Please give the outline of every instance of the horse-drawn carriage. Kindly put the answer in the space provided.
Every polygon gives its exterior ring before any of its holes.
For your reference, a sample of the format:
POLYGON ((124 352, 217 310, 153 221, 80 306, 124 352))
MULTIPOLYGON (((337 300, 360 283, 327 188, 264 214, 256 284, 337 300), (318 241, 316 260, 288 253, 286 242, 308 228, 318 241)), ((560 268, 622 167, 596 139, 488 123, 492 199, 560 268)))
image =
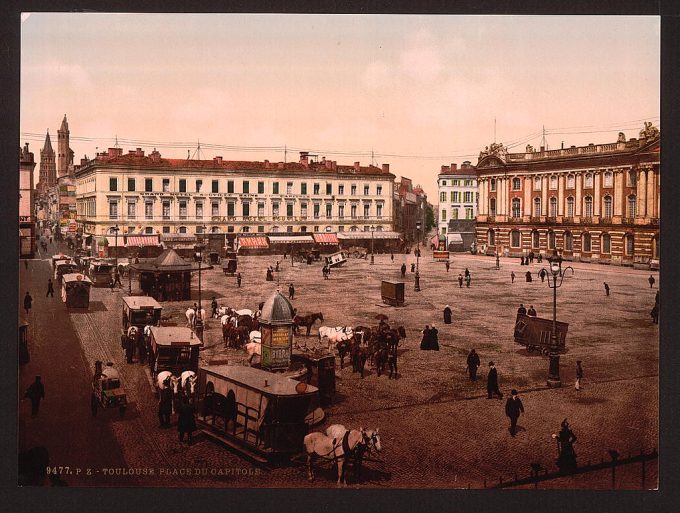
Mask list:
POLYGON ((352 246, 346 251, 347 253, 355 258, 360 258, 367 259, 369 252, 367 248, 360 246, 352 246))
POLYGON ((62 262, 69 262, 71 261, 71 257, 62 253, 58 253, 60 254, 56 254, 51 257, 52 263, 52 268, 56 270, 57 263, 62 262))
POLYGON ((237 257, 236 252, 231 251, 227 251, 225 257, 222 261, 222 267, 224 274, 228 274, 233 275, 237 272, 237 257))
POLYGON ((381 284, 381 297, 383 302, 392 306, 403 306, 405 295, 405 282, 396 282, 383 280, 381 284))
POLYGON ((62 300, 68 308, 89 308, 89 303, 90 289, 92 285, 92 281, 85 275, 78 273, 71 273, 62 275, 62 300))
MULTIPOLYGON (((539 351, 545 355, 549 354, 553 327, 553 320, 519 314, 518 313, 514 330, 514 338, 515 342, 525 346, 528 352, 539 351)), ((556 328, 558 351, 565 352, 565 342, 569 324, 564 322, 556 321, 556 328)))
POLYGON ((344 251, 340 251, 324 257, 325 264, 329 267, 339 267, 343 265, 347 260, 348 254, 344 251))
POLYGON ((130 346, 128 350, 134 353, 134 348, 140 348, 140 358, 143 351, 145 357, 148 350, 148 341, 144 339, 148 334, 148 327, 153 326, 159 326, 162 312, 162 307, 154 298, 147 296, 129 296, 123 298, 121 343, 123 348, 130 346), (147 333, 143 333, 146 328, 147 333))
POLYGON ((59 260, 55 262, 54 276, 55 284, 60 285, 63 275, 67 274, 76 273, 78 272, 78 267, 73 261, 59 260))
POLYGON ((115 267, 115 265, 113 261, 102 259, 94 259, 90 261, 87 273, 92 282, 96 286, 106 286, 110 285, 115 267))
POLYGON ((125 390, 121 384, 119 372, 113 366, 113 362, 107 362, 105 368, 101 361, 95 361, 95 370, 92 383, 92 396, 91 401, 92 415, 95 416, 99 407, 106 409, 118 407, 120 417, 123 417, 127 406, 127 396, 125 390))
POLYGON ((202 342, 189 327, 166 327, 152 326, 149 330, 149 363, 154 380, 160 372, 169 371, 175 376, 179 376, 186 371, 198 372, 199 352, 202 342))
POLYGON ((228 445, 263 463, 267 462, 274 463, 281 462, 303 451, 303 440, 308 431, 308 419, 314 412, 319 390, 313 386, 278 374, 244 366, 219 365, 200 367, 198 381, 198 420, 208 434, 212 434, 228 445))
POLYGON ((221 261, 220 253, 216 251, 210 251, 206 256, 205 260, 207 264, 214 265, 219 264, 221 261))

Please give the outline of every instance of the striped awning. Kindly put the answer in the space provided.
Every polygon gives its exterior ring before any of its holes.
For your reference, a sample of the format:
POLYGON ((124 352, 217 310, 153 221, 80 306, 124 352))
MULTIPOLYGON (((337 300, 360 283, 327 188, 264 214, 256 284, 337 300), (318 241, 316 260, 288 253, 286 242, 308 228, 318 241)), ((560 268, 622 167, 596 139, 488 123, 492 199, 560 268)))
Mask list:
POLYGON ((314 233, 313 235, 315 242, 320 243, 318 244, 336 245, 339 243, 337 235, 334 233, 314 233))
POLYGON ((238 237, 239 248, 255 248, 253 249, 262 248, 268 248, 269 244, 266 236, 258 236, 254 237, 238 237))
POLYGON ((297 244, 306 243, 313 243, 314 241, 311 235, 298 235, 294 236, 290 235, 270 235, 268 237, 270 244, 281 243, 299 243, 297 244))
POLYGON ((158 235, 128 235, 127 238, 127 246, 136 246, 140 247, 149 246, 155 246, 159 245, 159 239, 158 235))

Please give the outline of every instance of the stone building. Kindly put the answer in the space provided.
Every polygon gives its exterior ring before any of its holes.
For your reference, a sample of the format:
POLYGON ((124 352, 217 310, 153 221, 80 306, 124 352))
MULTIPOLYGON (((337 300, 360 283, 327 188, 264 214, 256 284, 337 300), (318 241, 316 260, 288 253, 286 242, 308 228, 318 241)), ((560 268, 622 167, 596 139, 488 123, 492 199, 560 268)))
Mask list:
POLYGON ((477 242, 480 249, 518 257, 532 252, 551 255, 554 249, 568 260, 654 267, 658 266, 660 205, 659 196, 660 132, 650 123, 646 123, 638 137, 627 140, 622 132, 616 142, 550 150, 541 149, 537 151, 528 144, 524 153, 508 153, 503 144, 493 144, 480 153, 477 169, 480 197, 477 221, 477 242))
POLYGON ((393 204, 394 206, 394 231, 400 234, 404 244, 409 245, 425 240, 425 225, 427 200, 427 196, 419 185, 414 186, 411 178, 401 177, 400 182, 395 183, 393 204))
POLYGON ((34 171, 36 164, 33 153, 29 151, 29 146, 26 142, 24 148, 19 147, 19 225, 20 247, 20 258, 33 258, 35 251, 35 232, 36 230, 34 208, 35 208, 34 187, 34 171))
POLYGON ((47 131, 44 147, 40 151, 39 182, 37 188, 41 195, 45 193, 48 189, 56 184, 56 168, 55 153, 52 147, 49 131, 47 131))
POLYGON ((57 177, 62 177, 71 173, 74 159, 74 153, 69 146, 70 142, 70 133, 66 116, 65 114, 58 132, 57 173, 57 177))
POLYGON ((439 202, 437 230, 440 239, 444 237, 446 241, 446 247, 451 250, 458 251, 468 251, 475 240, 476 217, 478 212, 478 197, 477 176, 475 168, 469 161, 464 161, 459 169, 454 162, 450 166, 442 165, 437 181, 439 202))

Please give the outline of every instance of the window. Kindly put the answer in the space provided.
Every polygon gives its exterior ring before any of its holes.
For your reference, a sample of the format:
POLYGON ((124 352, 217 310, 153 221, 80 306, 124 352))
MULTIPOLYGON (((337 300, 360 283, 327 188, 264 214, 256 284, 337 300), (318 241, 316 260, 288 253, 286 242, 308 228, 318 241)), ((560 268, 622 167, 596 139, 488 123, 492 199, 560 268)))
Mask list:
POLYGON ((272 215, 276 217, 279 216, 279 203, 277 202, 273 202, 272 205, 272 215))
POLYGON ((198 219, 202 219, 203 217, 203 202, 198 202, 195 204, 196 218, 198 219))
POLYGON ((376 210, 377 218, 380 219, 382 218, 382 211, 383 205, 381 204, 377 204, 376 206, 376 210))
POLYGON ((458 208, 452 207, 451 210, 451 219, 456 220, 458 219, 458 208))
POLYGON ((553 250, 555 249, 555 234, 553 231, 549 231, 548 234, 548 249, 553 250))
MULTIPOLYGON (((286 208, 287 206, 287 215, 288 217, 292 217, 293 216, 294 204, 292 203, 287 203, 286 208)), ((329 204, 328 206, 330 206, 329 204)), ((328 215, 328 212, 327 213, 328 215)))
POLYGON ((473 213, 473 208, 469 207, 466 207, 465 210, 465 219, 470 220, 474 218, 473 213))
POLYGON ((170 232, 170 226, 163 226, 162 229, 162 233, 167 234, 171 233, 170 232))
POLYGON ((573 175, 568 175, 567 178, 567 183, 566 188, 569 189, 574 189, 575 187, 575 176, 573 175))
POLYGON ((181 234, 187 233, 187 228, 184 226, 180 226, 178 229, 178 233, 183 233, 181 234))
POLYGON ((320 215, 320 204, 318 203, 314 203, 313 208, 313 217, 316 219, 318 219, 320 215))
POLYGON ((510 233, 510 244, 512 248, 519 248, 520 246, 520 232, 517 230, 512 230, 510 233))
POLYGON ((306 218, 307 216, 307 203, 301 203, 301 217, 306 218))
POLYGON ((443 222, 447 221, 446 213, 447 215, 447 213, 445 209, 444 208, 441 212, 441 221, 443 222))
POLYGON ((572 218, 570 217, 574 217, 574 198, 572 197, 568 197, 566 201, 567 203, 567 217, 572 218))
POLYGON ((117 178, 113 177, 112 176, 109 180, 110 184, 109 190, 112 191, 117 191, 117 178))
POLYGON ((203 182, 202 180, 196 180, 196 191, 197 193, 201 192, 202 188, 203 182))
POLYGON ((591 234, 586 232, 582 236, 582 251, 588 253, 590 253, 592 249, 591 244, 591 234))
MULTIPOLYGON (((307 232, 307 227, 305 226, 301 226, 300 228, 300 232, 304 233, 307 232)), ((343 231, 342 228, 343 228, 342 225, 339 229, 339 231, 343 231)))
POLYGON ((242 212, 244 217, 249 217, 250 215, 250 203, 248 202, 244 202, 242 206, 242 212))
POLYGON ((261 233, 264 232, 264 226, 261 225, 257 227, 257 231, 261 233))
POLYGON ((227 232, 230 233, 234 233, 235 229, 236 228, 232 225, 228 226, 227 227, 227 232))
POLYGON ((611 236, 608 234, 602 234, 601 239, 601 253, 606 254, 611 254, 611 236))
POLYGON ((272 193, 275 194, 279 194, 279 182, 273 182, 272 187, 272 193))
POLYGON ((242 182, 242 191, 244 194, 248 194, 249 192, 249 181, 246 180, 242 182))
POLYGON ((518 198, 513 198, 512 201, 512 217, 518 218, 521 217, 521 200, 518 198))
POLYGON ((186 193, 187 189, 186 184, 186 179, 180 179, 179 182, 179 192, 186 193))
POLYGON ((136 183, 135 182, 135 178, 128 178, 127 183, 128 181, 128 186, 127 190, 130 192, 134 192, 136 183))
POLYGON ((151 178, 146 178, 145 181, 145 192, 152 192, 153 190, 153 179, 151 178))
POLYGON ((265 215, 264 212, 264 210, 265 206, 263 202, 259 202, 257 205, 257 215, 261 217, 265 215))
POLYGON ((145 218, 148 219, 153 219, 153 202, 149 201, 148 201, 146 202, 145 203, 145 218))
POLYGON ((212 180, 211 191, 213 193, 218 193, 219 191, 219 181, 217 180, 212 180))
POLYGON ((382 186, 380 185, 379 184, 376 188, 376 195, 380 196, 381 194, 382 196, 382 186))
POLYGON ((535 177, 533 181, 533 189, 536 191, 540 191, 541 189, 541 178, 539 177, 535 177))
POLYGON ((328 183, 326 185, 326 195, 332 195, 332 184, 328 183))
POLYGON ((292 233, 293 231, 293 227, 294 226, 290 225, 286 227, 286 231, 289 233, 292 233))
POLYGON ((539 232, 534 230, 532 233, 532 248, 539 248, 540 242, 540 236, 539 232))
POLYGON ((227 192, 230 193, 234 193, 234 181, 230 180, 227 183, 227 192))
POLYGON ((154 227, 145 227, 145 233, 148 234, 152 234, 154 233, 153 228, 154 227))
POLYGON ((557 190, 558 188, 558 177, 556 176, 551 176, 550 179, 550 189, 553 190, 557 190))
POLYGON ((219 203, 215 201, 211 203, 211 216, 214 217, 218 217, 219 215, 219 203))
POLYGON ((116 201, 110 201, 109 204, 109 218, 112 219, 117 219, 118 217, 118 202, 116 201))
POLYGON ((519 191, 521 188, 521 182, 520 178, 516 178, 518 177, 512 179, 512 189, 515 191, 519 191))
POLYGON ((134 201, 128 201, 127 204, 128 210, 127 214, 129 219, 134 219, 136 216, 136 202, 134 201))
POLYGON ((318 232, 319 231, 319 227, 318 226, 314 226, 314 232, 318 232))
POLYGON ((611 218, 613 213, 612 206, 612 197, 608 195, 604 197, 603 202, 603 209, 604 217, 607 218, 611 218))
POLYGON ((613 185, 613 173, 608 171, 604 173, 603 181, 604 183, 604 187, 612 187, 613 185))
POLYGON ((489 203, 489 212, 491 216, 495 216, 496 214, 496 199, 494 198, 490 198, 489 203))
POLYGON ((242 233, 248 233, 250 232, 250 228, 249 226, 245 226, 241 229, 242 233))
POLYGON ((369 195, 369 185, 364 185, 364 194, 365 196, 369 195))
POLYGON ((637 182, 636 179, 636 171, 632 170, 629 170, 627 174, 627 186, 630 187, 635 187, 637 182))
POLYGON ((235 203, 233 202, 228 202, 227 207, 227 215, 233 217, 235 214, 235 203))
POLYGON ((591 173, 587 173, 585 176, 584 183, 584 188, 592 188, 593 186, 593 176, 591 173))
POLYGON ((573 236, 571 232, 567 231, 564 235, 564 239, 565 249, 567 251, 573 251, 573 236))
POLYGON ((344 196, 344 185, 339 185, 338 188, 338 195, 342 196, 343 194, 344 196))
POLYGON ((320 194, 320 184, 318 183, 314 183, 313 186, 313 194, 316 195, 320 194))
POLYGON ((537 197, 535 198, 534 199, 534 216, 536 217, 540 217, 541 215, 541 198, 537 197))
POLYGON ((331 218, 332 216, 332 204, 327 204, 325 205, 326 213, 326 218, 331 218))
POLYGON ((470 203, 472 200, 472 192, 468 191, 464 192, 464 202, 466 203, 470 203))
POLYGON ((339 204, 338 207, 338 215, 340 219, 343 219, 344 217, 344 206, 343 204, 339 204))
POLYGON ((593 213, 593 201, 592 197, 588 196, 584 198, 584 216, 588 218, 592 217, 593 213))
POLYGON ((473 186, 472 185, 472 180, 468 179, 464 181, 464 186, 469 187, 473 186))
POLYGON ((354 219, 357 217, 357 206, 356 204, 352 204, 351 207, 351 218, 354 219))
POLYGON ((265 189, 265 185, 263 181, 258 181, 257 188, 258 194, 264 194, 265 189))
POLYGON ((490 190, 493 191, 491 192, 496 191, 496 179, 491 179, 490 184, 490 190))
POLYGON ((447 193, 445 192, 441 192, 440 195, 440 203, 446 202, 447 193))
POLYGON ((162 206, 162 216, 164 220, 169 220, 170 218, 170 202, 168 201, 163 201, 162 206))
POLYGON ((446 186, 446 180, 443 180, 442 182, 442 186, 446 186))
POLYGON ((495 233, 493 229, 490 229, 487 234, 487 239, 489 247, 490 246, 495 246, 495 233))
POLYGON ((452 193, 452 197, 451 201, 455 203, 457 203, 461 201, 460 196, 460 192, 458 191, 453 191, 452 193))
POLYGON ((290 195, 293 194, 293 182, 287 182, 286 187, 286 194, 290 195))
POLYGON ((552 217, 556 217, 557 215, 557 198, 553 197, 551 197, 549 201, 549 216, 552 217))
POLYGON ((356 195, 357 187, 354 183, 352 186, 351 184, 351 194, 352 196, 356 195))
POLYGON ((634 195, 630 195, 629 197, 628 195, 627 208, 627 217, 632 218, 636 217, 636 196, 634 195))
POLYGON ((306 195, 307 193, 307 183, 301 183, 301 193, 302 195, 306 195))
POLYGON ((162 192, 169 192, 170 186, 170 180, 166 178, 165 177, 162 181, 162 192))
POLYGON ((370 214, 370 205, 368 204, 364 204, 363 207, 364 215, 364 219, 369 218, 370 214))
POLYGON ((183 200, 179 202, 179 213, 180 219, 186 219, 187 217, 187 202, 183 200))

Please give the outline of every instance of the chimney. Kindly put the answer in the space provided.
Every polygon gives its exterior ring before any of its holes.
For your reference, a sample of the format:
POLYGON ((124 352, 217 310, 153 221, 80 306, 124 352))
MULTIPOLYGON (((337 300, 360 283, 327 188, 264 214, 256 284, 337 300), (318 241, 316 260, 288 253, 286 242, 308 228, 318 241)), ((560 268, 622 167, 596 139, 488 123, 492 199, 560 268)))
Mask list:
POLYGON ((309 152, 304 151, 300 151, 300 162, 306 169, 309 165, 309 152))
POLYGON ((449 171, 449 167, 445 165, 441 165, 441 169, 440 173, 443 174, 447 173, 449 171))
POLYGON ((269 161, 265 159, 264 161, 265 169, 269 169, 270 167, 270 163, 269 161))
POLYGON ((214 158, 214 162, 220 165, 223 163, 223 157, 221 156, 215 156, 214 158))
POLYGON ((451 163, 450 170, 451 172, 455 172, 457 169, 457 164, 455 163, 451 163))
POLYGON ((361 162, 358 161, 354 162, 354 170, 355 172, 359 172, 360 170, 360 163, 361 162))
POLYGON ((140 148, 136 148, 135 155, 136 156, 143 157, 144 155, 144 151, 140 148))
POLYGON ((389 164, 382 164, 382 169, 383 173, 389 173, 390 171, 389 172, 390 167, 389 164))
POLYGON ((161 156, 160 151, 159 153, 155 147, 153 151, 150 155, 152 162, 159 162, 161 158, 161 156))

